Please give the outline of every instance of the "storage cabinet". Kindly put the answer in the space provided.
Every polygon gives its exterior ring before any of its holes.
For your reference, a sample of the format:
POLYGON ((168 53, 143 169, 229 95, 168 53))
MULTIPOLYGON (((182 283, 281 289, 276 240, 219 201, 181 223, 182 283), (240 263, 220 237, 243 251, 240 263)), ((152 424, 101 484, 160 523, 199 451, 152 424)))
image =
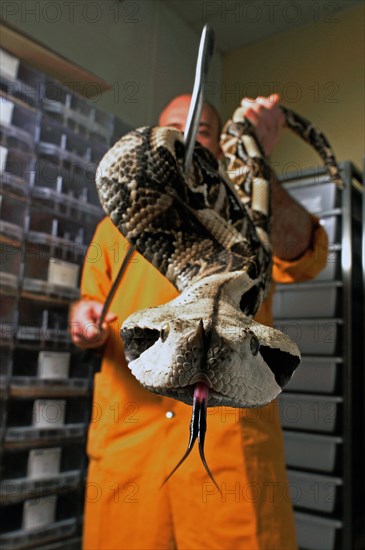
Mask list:
POLYGON ((342 550, 363 548, 364 534, 361 503, 364 489, 364 446, 362 441, 364 430, 364 365, 363 344, 364 332, 363 285, 361 259, 362 188, 360 174, 350 162, 340 165, 346 187, 342 192, 332 183, 324 170, 304 172, 300 177, 288 178, 282 183, 296 200, 319 218, 329 237, 329 250, 326 267, 314 281, 290 285, 277 285, 274 301, 275 326, 288 334, 297 342, 302 354, 302 361, 286 389, 279 398, 279 408, 284 431, 284 439, 290 491, 294 506, 299 546, 307 550, 342 550))
POLYGON ((94 180, 95 171, 99 161, 111 144, 114 130, 114 117, 5 52, 1 52, 0 225, 0 291, 1 295, 0 336, 1 367, 0 374, 1 404, 0 489, 0 548, 12 550, 27 548, 79 548, 86 466, 85 443, 91 407, 93 365, 82 353, 71 345, 68 322, 69 303, 78 298, 82 266, 86 259, 86 251, 97 222, 104 216, 98 201, 94 180))

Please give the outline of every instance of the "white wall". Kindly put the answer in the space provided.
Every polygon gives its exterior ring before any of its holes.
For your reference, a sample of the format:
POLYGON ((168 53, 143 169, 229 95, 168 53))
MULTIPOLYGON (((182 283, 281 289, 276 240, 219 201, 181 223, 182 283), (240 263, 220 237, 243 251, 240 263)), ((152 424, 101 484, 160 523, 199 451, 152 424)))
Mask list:
MULTIPOLYGON (((227 54, 223 61, 223 74, 222 83, 226 88, 237 92, 223 97, 222 108, 224 116, 230 115, 241 95, 258 93, 266 96, 273 87, 282 94, 284 104, 299 112, 326 133, 340 161, 351 160, 361 168, 363 163, 365 130, 364 63, 364 4, 336 14, 334 18, 318 21, 284 33, 279 34, 227 54)), ((297 165, 299 169, 321 163, 312 149, 286 131, 273 156, 273 160, 278 163, 278 171, 285 171, 292 161, 292 170, 297 165)))

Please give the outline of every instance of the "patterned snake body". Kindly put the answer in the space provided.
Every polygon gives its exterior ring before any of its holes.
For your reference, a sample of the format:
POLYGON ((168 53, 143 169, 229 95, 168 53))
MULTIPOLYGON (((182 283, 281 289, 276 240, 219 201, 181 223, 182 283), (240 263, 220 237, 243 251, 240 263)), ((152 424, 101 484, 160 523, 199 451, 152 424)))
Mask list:
MULTIPOLYGON (((205 406, 226 405, 237 407, 255 407, 267 404, 279 394, 300 362, 300 353, 296 344, 278 330, 259 324, 252 319, 270 290, 272 255, 270 243, 271 201, 271 171, 252 127, 239 108, 223 130, 221 146, 228 161, 229 181, 219 174, 217 162, 208 150, 197 143, 189 173, 184 174, 184 147, 182 134, 173 128, 141 128, 126 135, 107 152, 98 169, 97 184, 101 204, 119 230, 140 253, 174 284, 181 294, 167 304, 137 312, 124 321, 121 332, 127 361, 134 376, 150 391, 177 399, 189 404, 195 403, 195 388, 205 388, 205 406)), ((283 108, 287 125, 318 151, 325 163, 333 181, 342 186, 337 164, 326 138, 307 121, 292 111, 283 108)))

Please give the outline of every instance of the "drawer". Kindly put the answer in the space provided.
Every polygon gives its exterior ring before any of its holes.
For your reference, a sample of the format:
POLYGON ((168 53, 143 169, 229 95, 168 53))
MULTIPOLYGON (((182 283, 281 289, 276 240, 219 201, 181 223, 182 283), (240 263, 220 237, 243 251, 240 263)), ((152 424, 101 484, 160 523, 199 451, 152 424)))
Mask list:
POLYGON ((38 115, 36 111, 21 103, 9 95, 2 95, 1 100, 0 118, 1 130, 7 133, 7 129, 13 128, 7 139, 12 139, 11 136, 18 140, 27 142, 30 141, 32 147, 35 137, 37 124, 38 122, 38 115))
POLYGON ((339 503, 343 482, 341 478, 291 470, 288 470, 289 489, 292 502, 295 507, 304 508, 325 513, 333 513, 339 503))
MULTIPOLYGON (((43 548, 43 545, 75 534, 77 526, 77 517, 79 505, 79 500, 77 491, 70 489, 64 494, 47 496, 42 498, 30 499, 20 502, 0 507, 0 546, 2 550, 18 550, 28 548, 43 548)), ((66 549, 67 544, 63 543, 66 549)))
POLYGON ((274 318, 284 318, 288 319, 293 318, 321 318, 332 317, 336 315, 338 307, 340 304, 340 294, 342 283, 338 282, 310 282, 312 283, 291 284, 277 285, 273 300, 273 312, 274 318))
MULTIPOLYGON (((26 213, 28 205, 27 200, 21 197, 17 197, 7 193, 0 194, 0 235, 8 239, 21 239, 23 234, 26 213)), ((10 254, 8 254, 8 258, 10 258, 10 254)))
POLYGON ((340 415, 340 408, 343 401, 341 397, 328 396, 315 396, 300 394, 285 393, 279 395, 278 399, 280 416, 283 427, 295 430, 309 430, 315 432, 333 433, 335 431, 337 422, 340 415))
POLYGON ((336 387, 336 383, 342 367, 343 359, 335 357, 328 357, 302 356, 300 365, 298 366, 286 388, 288 391, 308 392, 321 393, 333 393, 336 387))
POLYGON ((340 194, 341 192, 333 182, 329 181, 327 175, 318 176, 314 174, 309 182, 293 183, 285 183, 284 186, 290 195, 307 209, 311 213, 317 214, 323 211, 334 209, 340 205, 340 194))
POLYGON ((32 152, 28 152, 18 148, 9 145, 0 145, 0 188, 26 196, 33 177, 34 171, 35 158, 32 152))
POLYGON ((43 430, 46 433, 54 431, 62 432, 62 429, 72 425, 88 424, 90 414, 90 398, 86 397, 74 397, 58 399, 38 399, 20 398, 9 399, 8 406, 7 427, 9 432, 16 429, 24 430, 24 434, 28 431, 39 432, 43 430))
POLYGON ((302 354, 307 355, 333 355, 341 353, 341 335, 342 319, 332 319, 282 319, 274 322, 274 326, 292 338, 297 344, 302 354))
POLYGON ((295 514, 295 521, 298 543, 300 547, 309 550, 335 550, 338 546, 336 543, 336 538, 342 529, 342 522, 338 520, 321 517, 296 511, 295 514))
POLYGON ((81 473, 85 460, 85 450, 82 444, 72 444, 63 442, 61 446, 56 446, 25 449, 11 452, 5 451, 2 458, 2 481, 9 480, 19 484, 42 479, 56 478, 59 474, 72 475, 77 471, 81 473))
POLYGON ((330 473, 334 471, 337 458, 339 454, 343 440, 339 437, 284 431, 284 437, 286 464, 290 467, 307 469, 330 473))

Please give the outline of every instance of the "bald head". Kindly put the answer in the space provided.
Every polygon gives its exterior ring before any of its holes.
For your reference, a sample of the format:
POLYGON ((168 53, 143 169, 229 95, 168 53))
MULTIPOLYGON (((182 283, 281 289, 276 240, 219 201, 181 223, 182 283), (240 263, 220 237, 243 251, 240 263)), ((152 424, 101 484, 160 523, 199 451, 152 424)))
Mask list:
MULTIPOLYGON (((203 108, 197 136, 197 141, 211 151, 213 155, 219 158, 221 151, 219 144, 220 128, 221 125, 218 113, 212 105, 205 103, 203 108)), ((184 132, 189 109, 191 100, 191 95, 187 94, 183 94, 174 98, 164 109, 161 114, 158 121, 160 126, 167 126, 176 128, 182 132, 184 132)))

